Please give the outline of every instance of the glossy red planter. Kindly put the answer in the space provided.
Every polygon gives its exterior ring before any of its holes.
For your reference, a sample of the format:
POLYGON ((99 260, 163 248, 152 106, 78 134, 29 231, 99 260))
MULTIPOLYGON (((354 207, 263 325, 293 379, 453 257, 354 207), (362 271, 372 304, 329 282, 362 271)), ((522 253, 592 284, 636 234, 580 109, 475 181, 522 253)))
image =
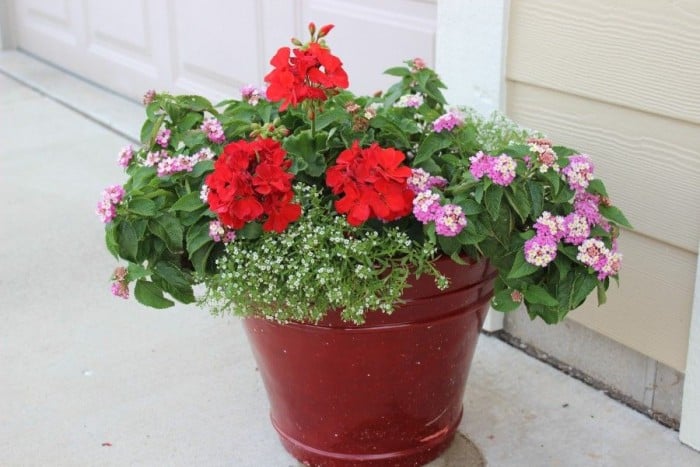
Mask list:
POLYGON ((462 415, 462 400, 468 372, 478 337, 493 291, 494 270, 482 261, 463 267, 446 258, 438 261, 438 268, 451 279, 450 289, 439 291, 429 275, 413 281, 404 294, 405 303, 389 315, 377 312, 368 313, 366 324, 358 326, 342 321, 336 311, 318 324, 291 323, 282 325, 265 319, 246 318, 244 324, 267 391, 271 406, 270 416, 285 448, 300 461, 313 466, 418 466, 436 458, 452 441, 462 415))

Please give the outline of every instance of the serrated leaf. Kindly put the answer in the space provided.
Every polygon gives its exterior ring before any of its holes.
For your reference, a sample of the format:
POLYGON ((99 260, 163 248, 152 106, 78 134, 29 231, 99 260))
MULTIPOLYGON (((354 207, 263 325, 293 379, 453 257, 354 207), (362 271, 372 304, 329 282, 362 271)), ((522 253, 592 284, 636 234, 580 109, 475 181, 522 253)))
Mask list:
POLYGON ((169 250, 174 253, 182 252, 183 228, 177 219, 177 218, 170 214, 165 214, 151 220, 148 225, 148 230, 161 239, 169 250))
POLYGON ((527 276, 541 269, 540 268, 525 261, 523 249, 519 249, 516 254, 514 262, 512 267, 507 277, 509 279, 513 279, 527 276))
POLYGON ((414 160, 414 164, 419 164, 431 158, 432 155, 441 150, 451 146, 452 142, 447 135, 441 135, 437 133, 432 133, 426 137, 420 145, 414 160))
POLYGON ((499 185, 491 185, 486 191, 484 195, 484 201, 487 211, 490 215, 493 220, 498 219, 502 199, 504 192, 503 187, 499 185))
POLYGON ((461 247, 461 243, 459 241, 456 237, 446 237, 438 234, 437 238, 439 247, 446 255, 450 256, 456 253, 458 253, 461 247))
POLYGON ((191 259, 191 255, 209 242, 213 242, 209 235, 209 222, 205 222, 194 225, 188 229, 186 237, 186 247, 191 259))
POLYGON ((170 211, 184 211, 189 212, 194 211, 202 207, 203 203, 200 198, 200 194, 197 192, 190 192, 179 199, 174 203, 170 209, 170 211))
POLYGON ((190 259, 196 272, 201 275, 206 274, 206 269, 211 253, 213 249, 216 245, 216 243, 212 242, 203 246, 190 255, 190 259))
POLYGON ((535 303, 547 306, 548 307, 557 307, 559 303, 556 298, 551 295, 547 290, 540 286, 532 284, 525 289, 524 294, 526 300, 532 303, 535 303))
POLYGON ((187 109, 192 110, 198 112, 206 110, 213 114, 217 114, 211 103, 203 97, 196 95, 189 95, 185 96, 177 96, 177 103, 183 107, 187 109))
POLYGON ((571 298, 569 304, 570 304, 569 308, 572 309, 576 308, 582 304, 588 296, 596 287, 599 281, 597 279, 593 274, 586 274, 576 279, 572 288, 571 298))
POLYGON ((393 67, 384 71, 383 73, 389 75, 393 76, 402 77, 410 76, 411 74, 410 70, 405 67, 393 67))
POLYGON ((348 121, 348 113, 342 109, 336 108, 317 115, 316 120, 316 131, 320 131, 333 123, 338 124, 342 122, 348 121))
POLYGON ((588 190, 587 188, 588 192, 601 195, 605 197, 608 197, 607 191, 602 180, 598 179, 594 179, 589 182, 588 190))
POLYGON ((602 204, 599 208, 600 213, 606 218, 620 225, 631 229, 633 228, 631 224, 624 215, 620 209, 614 206, 602 206, 602 204))
POLYGON ((177 127, 182 131, 191 129, 203 121, 203 114, 196 112, 189 112, 181 121, 177 123, 177 127))
POLYGON ((150 276, 151 272, 140 264, 130 263, 127 268, 127 277, 129 281, 135 281, 144 277, 150 276))
POLYGON ((544 197, 542 188, 540 184, 534 181, 530 180, 527 183, 531 201, 531 212, 532 218, 538 218, 542 213, 544 209, 544 197))
POLYGON ((105 243, 108 250, 115 258, 119 258, 119 247, 117 239, 117 229, 118 223, 113 222, 106 225, 105 230, 105 243))
POLYGON ((508 312, 516 310, 521 304, 520 302, 513 301, 511 297, 512 290, 507 289, 503 289, 494 295, 491 304, 494 309, 498 311, 504 312, 508 312))
POLYGON ((139 215, 143 216, 148 217, 155 215, 156 211, 156 206, 154 202, 149 199, 145 198, 133 198, 128 204, 128 210, 133 213, 139 215))
POLYGON ((129 222, 123 221, 117 226, 116 238, 118 245, 119 256, 129 261, 137 262, 138 244, 139 238, 133 226, 129 222))
POLYGON ((465 215, 469 216, 478 214, 483 211, 483 207, 473 199, 467 199, 459 205, 461 206, 465 215))
POLYGON ((166 308, 173 306, 174 302, 168 299, 164 298, 162 289, 152 282, 141 279, 136 281, 134 295, 139 302, 147 306, 159 309, 166 308))

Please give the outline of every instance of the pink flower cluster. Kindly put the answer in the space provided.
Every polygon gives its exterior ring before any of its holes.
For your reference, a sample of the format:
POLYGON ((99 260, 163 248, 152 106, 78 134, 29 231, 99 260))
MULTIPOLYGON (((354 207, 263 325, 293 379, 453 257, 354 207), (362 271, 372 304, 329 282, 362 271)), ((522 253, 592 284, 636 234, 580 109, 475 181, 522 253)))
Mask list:
POLYGON ((609 226, 600 214, 598 208, 600 197, 589 193, 583 192, 576 195, 574 202, 575 211, 565 216, 555 216, 546 211, 539 217, 534 225, 536 236, 525 242, 524 249, 525 259, 528 263, 541 267, 545 267, 556 258, 558 242, 562 241, 568 244, 578 246, 577 260, 598 272, 598 279, 602 280, 609 276, 618 274, 621 266, 622 255, 618 252, 616 244, 613 240, 613 248, 609 250, 599 238, 589 238, 591 234, 591 228, 596 225, 600 225, 608 231, 609 226))
POLYGON ((162 129, 157 134, 155 142, 159 145, 164 148, 167 148, 168 145, 170 140, 171 134, 171 130, 169 129, 162 129))
POLYGON ((190 156, 182 154, 171 156, 167 151, 163 150, 156 152, 149 152, 142 165, 150 167, 157 166, 157 176, 163 177, 182 172, 191 172, 196 164, 201 161, 214 159, 215 155, 209 148, 204 148, 190 156))
POLYGON ((517 165, 513 158, 505 154, 498 156, 491 156, 480 151, 470 158, 470 174, 479 181, 484 175, 491 179, 496 185, 507 186, 511 184, 515 178, 517 165))
POLYGON ((98 203, 96 211, 103 223, 110 223, 116 216, 116 206, 121 203, 125 195, 125 192, 122 186, 118 185, 114 185, 103 190, 102 197, 98 203))
POLYGON ((424 100, 423 96, 419 94, 408 94, 400 97, 398 101, 394 105, 401 108, 418 108, 423 104, 424 100))
POLYGON ((120 152, 118 158, 118 165, 124 168, 128 167, 129 164, 133 158, 134 154, 133 149, 131 145, 126 145, 120 152))
POLYGON ((221 123, 215 118, 211 117, 206 119, 205 119, 200 128, 207 136, 210 141, 217 144, 223 144, 226 140, 223 128, 221 123))
POLYGON ((593 174, 594 168, 589 156, 584 154, 580 154, 569 157, 569 164, 561 171, 570 187, 570 188, 577 193, 583 193, 589 185, 589 182, 594 178, 593 174))
POLYGON ((444 236, 457 236, 467 224, 467 219, 460 206, 453 204, 440 205, 440 196, 432 191, 432 187, 443 187, 448 183, 443 177, 432 176, 422 168, 412 169, 412 173, 407 180, 408 188, 415 193, 413 201, 413 213, 417 220, 424 224, 435 222, 437 234, 444 236))
POLYGON ((226 244, 231 242, 235 240, 236 234, 234 230, 224 225, 218 220, 212 220, 209 224, 209 237, 216 242, 222 242, 226 244))
POLYGON ((411 71, 416 72, 426 68, 426 64, 424 60, 421 58, 417 57, 412 60, 411 65, 411 71))
POLYGON ((243 100, 254 106, 262 99, 265 100, 266 98, 266 91, 251 84, 245 86, 240 89, 241 95, 243 100))
POLYGON ((456 111, 450 111, 435 119, 432 124, 433 130, 437 133, 444 131, 452 131, 456 127, 460 126, 464 123, 464 119, 462 115, 456 111))
POLYGON ((538 155, 536 160, 539 167, 539 171, 543 173, 551 168, 556 171, 560 170, 557 163, 558 158, 555 152, 552 148, 552 143, 549 139, 541 138, 529 138, 527 142, 531 151, 538 155))
POLYGON ((613 242, 613 248, 609 250, 601 240, 592 238, 584 241, 578 248, 577 259, 584 264, 594 269, 598 274, 598 279, 602 280, 609 276, 617 275, 621 269, 622 255, 617 249, 617 245, 613 242))
POLYGON ((127 277, 127 269, 121 266, 116 268, 113 274, 112 278, 114 281, 111 286, 111 291, 113 295, 125 299, 129 299, 129 293, 127 277))

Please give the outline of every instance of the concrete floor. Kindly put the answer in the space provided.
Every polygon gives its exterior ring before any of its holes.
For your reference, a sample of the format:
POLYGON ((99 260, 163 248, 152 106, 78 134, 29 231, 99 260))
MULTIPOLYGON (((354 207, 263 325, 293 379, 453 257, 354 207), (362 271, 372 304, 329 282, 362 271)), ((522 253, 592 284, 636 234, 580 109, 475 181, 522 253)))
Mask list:
MULTIPOLYGON (((0 133, 0 311, 0 466, 212 466, 281 467, 298 465, 282 448, 267 418, 268 402, 238 320, 215 318, 191 306, 158 311, 142 308, 135 302, 113 298, 109 292, 109 277, 116 263, 103 246, 103 227, 93 212, 102 187, 125 180, 115 161, 119 150, 140 126, 141 110, 135 105, 67 76, 16 52, 2 52, 0 60, 0 133), (106 128, 83 115, 79 109, 106 111, 106 128)), ((465 415, 459 430, 478 446, 490 466, 700 466, 700 454, 680 444, 676 433, 492 337, 481 336, 465 398, 465 415)), ((464 466, 455 450, 431 466, 464 466)))

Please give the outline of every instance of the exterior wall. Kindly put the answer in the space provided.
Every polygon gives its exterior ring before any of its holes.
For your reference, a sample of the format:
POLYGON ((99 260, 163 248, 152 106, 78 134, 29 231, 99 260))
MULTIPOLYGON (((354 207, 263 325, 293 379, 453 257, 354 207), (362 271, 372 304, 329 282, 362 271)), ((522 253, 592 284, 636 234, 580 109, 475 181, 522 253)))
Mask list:
POLYGON ((572 320, 683 373, 685 368, 700 231, 699 203, 700 149, 700 54, 700 3, 695 1, 633 0, 610 2, 603 0, 576 0, 555 3, 547 0, 513 0, 511 4, 506 72, 508 115, 523 125, 540 130, 556 141, 593 155, 597 172, 605 181, 615 203, 624 210, 636 230, 623 232, 620 245, 625 256, 619 289, 612 284, 606 307, 596 310, 595 297, 570 315, 572 320))

